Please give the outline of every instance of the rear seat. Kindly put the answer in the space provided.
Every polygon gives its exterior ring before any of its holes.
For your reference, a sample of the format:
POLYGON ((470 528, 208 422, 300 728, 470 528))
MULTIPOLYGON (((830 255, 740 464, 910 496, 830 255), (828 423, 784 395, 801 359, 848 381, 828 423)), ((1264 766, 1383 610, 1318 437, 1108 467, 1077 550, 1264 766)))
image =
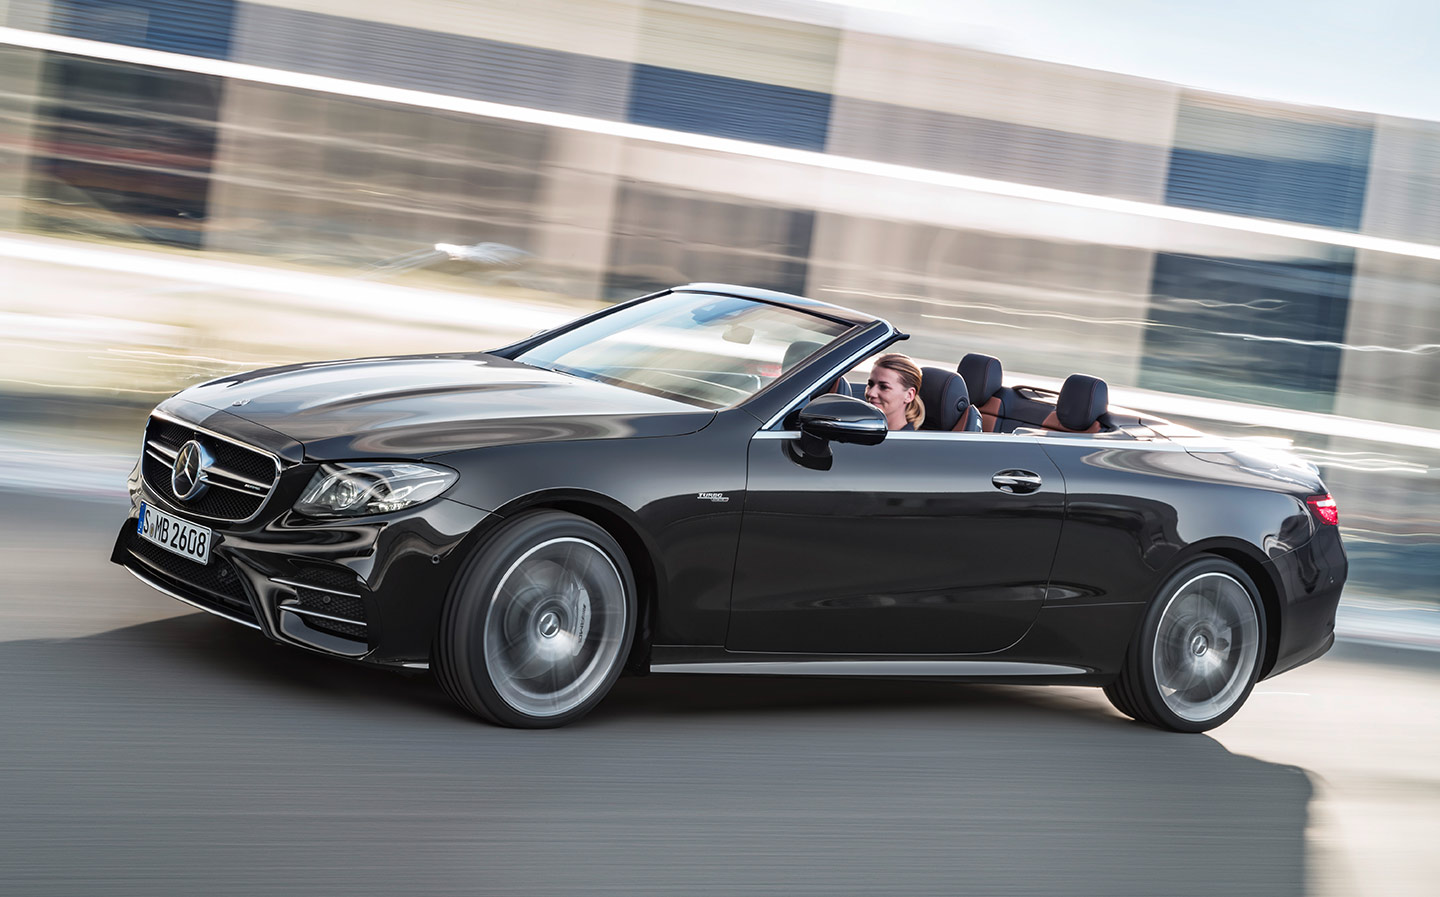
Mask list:
POLYGON ((1108 387, 1104 380, 1081 374, 1071 374, 1061 388, 1055 408, 1041 424, 1045 430, 1075 433, 1095 433, 1107 428, 1105 419, 1108 406, 1108 387))
POLYGON ((1002 384, 1002 364, 997 358, 979 353, 968 353, 960 362, 957 369, 967 386, 971 400, 981 417, 983 432, 1005 431, 1006 419, 1013 416, 1010 412, 1016 401, 1014 390, 1002 384))

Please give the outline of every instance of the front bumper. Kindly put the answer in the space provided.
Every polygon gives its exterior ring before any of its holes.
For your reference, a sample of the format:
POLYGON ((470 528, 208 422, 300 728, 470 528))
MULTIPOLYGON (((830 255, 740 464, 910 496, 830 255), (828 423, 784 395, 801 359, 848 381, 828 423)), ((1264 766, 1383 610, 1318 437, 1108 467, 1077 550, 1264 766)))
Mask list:
MULTIPOLYGON (((497 518, 488 512, 442 498, 413 509, 354 520, 311 521, 287 510, 294 499, 282 485, 271 501, 286 510, 264 513, 248 524, 227 524, 201 518, 156 497, 138 477, 131 477, 131 511, 117 536, 111 558, 145 583, 174 598, 262 632, 275 641, 376 664, 414 668, 426 666, 446 592, 471 544, 497 518), (201 565, 142 539, 137 532, 137 518, 142 501, 211 529, 214 537, 208 564, 201 565)), ((309 472, 296 469, 294 479, 308 481, 309 472)))

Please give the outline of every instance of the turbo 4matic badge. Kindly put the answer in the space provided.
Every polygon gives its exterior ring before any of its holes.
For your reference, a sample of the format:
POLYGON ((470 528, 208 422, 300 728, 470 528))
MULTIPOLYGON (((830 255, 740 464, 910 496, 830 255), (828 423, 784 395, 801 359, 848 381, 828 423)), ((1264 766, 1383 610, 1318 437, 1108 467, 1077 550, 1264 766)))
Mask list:
POLYGON ((730 500, 728 495, 718 492, 701 492, 696 495, 698 500, 703 500, 720 503, 727 502, 730 500))

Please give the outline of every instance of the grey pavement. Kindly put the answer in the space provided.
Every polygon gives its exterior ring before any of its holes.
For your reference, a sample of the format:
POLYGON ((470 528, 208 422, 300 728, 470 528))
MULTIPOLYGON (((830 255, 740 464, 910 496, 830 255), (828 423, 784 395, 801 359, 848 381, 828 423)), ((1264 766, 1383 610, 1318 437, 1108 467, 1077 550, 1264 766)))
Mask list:
POLYGON ((526 733, 489 727, 456 711, 428 676, 406 678, 288 649, 151 591, 105 560, 124 508, 115 498, 78 500, 11 491, 0 494, 0 682, 0 893, 21 895, 330 893, 367 894, 933 894, 1140 895, 1431 894, 1440 870, 1434 851, 1440 796, 1436 759, 1440 654, 1345 644, 1317 663, 1261 684, 1241 715, 1210 735, 1171 736, 1122 719, 1095 689, 665 676, 623 679, 594 715, 568 729, 526 733))

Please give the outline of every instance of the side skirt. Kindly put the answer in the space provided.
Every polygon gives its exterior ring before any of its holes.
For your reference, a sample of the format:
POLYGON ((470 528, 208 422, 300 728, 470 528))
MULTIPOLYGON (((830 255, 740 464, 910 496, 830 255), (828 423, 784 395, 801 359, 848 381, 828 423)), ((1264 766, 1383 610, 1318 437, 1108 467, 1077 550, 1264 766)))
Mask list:
POLYGON ((1003 680, 1040 684, 1051 681, 1082 685, 1095 676, 1095 670, 1063 664, 982 659, 970 655, 943 657, 898 657, 842 655, 828 656, 816 655, 780 656, 761 654, 727 652, 722 649, 669 646, 654 646, 650 668, 651 673, 857 677, 868 678, 913 678, 1003 680))

